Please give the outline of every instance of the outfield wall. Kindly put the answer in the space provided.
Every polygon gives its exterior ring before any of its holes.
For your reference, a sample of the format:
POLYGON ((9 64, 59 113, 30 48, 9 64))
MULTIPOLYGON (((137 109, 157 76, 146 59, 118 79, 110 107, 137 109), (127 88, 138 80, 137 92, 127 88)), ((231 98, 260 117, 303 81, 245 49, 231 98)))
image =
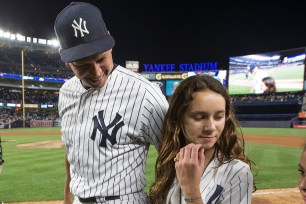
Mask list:
POLYGON ((267 128, 291 128, 291 121, 277 121, 279 120, 271 121, 259 121, 252 120, 248 121, 239 121, 240 125, 243 127, 250 127, 267 128))
MULTIPOLYGON (((61 126, 61 121, 59 120, 30 120, 25 122, 25 127, 31 127, 29 128, 36 127, 57 127, 61 126)), ((23 121, 21 120, 16 120, 16 121, 5 124, 6 125, 2 124, 0 125, 0 129, 5 129, 18 128, 22 128, 23 126, 23 121)))

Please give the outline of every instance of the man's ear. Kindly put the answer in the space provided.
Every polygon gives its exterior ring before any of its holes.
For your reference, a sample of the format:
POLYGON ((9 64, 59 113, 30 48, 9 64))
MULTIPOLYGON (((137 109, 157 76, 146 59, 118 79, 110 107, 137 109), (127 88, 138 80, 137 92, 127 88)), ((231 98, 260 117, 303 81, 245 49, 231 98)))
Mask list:
POLYGON ((61 54, 61 51, 64 49, 60 48, 58 50, 59 54, 61 54))

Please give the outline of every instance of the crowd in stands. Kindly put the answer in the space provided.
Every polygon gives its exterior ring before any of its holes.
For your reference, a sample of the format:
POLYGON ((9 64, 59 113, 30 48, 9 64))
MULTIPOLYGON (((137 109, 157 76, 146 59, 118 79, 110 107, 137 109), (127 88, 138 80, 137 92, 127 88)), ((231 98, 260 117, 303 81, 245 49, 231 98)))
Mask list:
POLYGON ((4 128, 4 127, 9 125, 11 123, 22 120, 22 112, 14 109, 0 108, 0 127, 4 128))
MULTIPOLYGON (((58 91, 46 90, 25 89, 25 93, 24 95, 26 104, 52 104, 53 106, 57 106, 58 98, 58 91)), ((22 104, 22 89, 10 88, 4 87, 0 87, 0 102, 7 103, 18 103, 22 104)))
MULTIPOLYGON (((58 90, 47 90, 25 89, 25 104, 37 104, 39 108, 35 109, 27 108, 27 120, 52 120, 58 118, 57 108, 58 98, 58 90), (49 108, 45 109, 41 108, 40 104, 47 104, 52 105, 53 108, 49 108)), ((294 93, 281 93, 266 95, 265 94, 259 95, 250 94, 248 95, 239 95, 231 96, 231 101, 235 107, 244 104, 254 104, 259 103, 263 104, 270 103, 281 104, 292 103, 302 105, 303 101, 304 93, 300 92, 294 93)), ((4 87, 0 87, 0 102, 5 103, 22 104, 22 89, 4 87)), ((10 118, 11 122, 17 119, 20 119, 22 114, 19 109, 9 109, 4 107, 0 107, 0 118, 2 121, 10 118)))
POLYGON ((231 98, 231 102, 234 104, 257 103, 286 103, 284 102, 293 103, 297 103, 301 104, 303 101, 304 92, 299 92, 293 93, 287 92, 289 93, 282 93, 266 94, 256 95, 252 94, 238 95, 232 95, 231 98))
POLYGON ((302 106, 303 102, 304 94, 303 92, 289 92, 285 93, 281 93, 265 94, 258 95, 254 94, 244 95, 239 95, 231 96, 231 100, 233 105, 235 109, 236 114, 239 121, 289 121, 288 123, 297 117, 299 112, 301 111, 302 106))
MULTIPOLYGON (((58 54, 54 54, 42 52, 25 52, 24 59, 24 75, 27 76, 54 78, 60 78, 67 79, 72 78, 73 74, 71 70, 65 67, 65 63, 61 62, 60 58, 58 54)), ((2 47, 0 50, 0 70, 4 73, 22 75, 22 62, 20 49, 13 49, 2 47)))
MULTIPOLYGON (((23 110, 20 108, 8 108, 0 107, 0 128, 6 128, 21 127, 23 126, 23 110)), ((25 112, 26 113, 25 120, 26 127, 27 127, 31 126, 29 125, 32 120, 41 121, 58 121, 59 119, 57 108, 41 109, 43 108, 27 108, 25 112)))
MULTIPOLYGON (((26 108, 25 111, 26 115, 25 119, 28 126, 31 120, 58 120, 59 118, 57 109, 58 97, 58 91, 45 90, 25 89, 25 102, 27 105, 31 104, 36 105, 36 108, 26 108), (51 106, 53 108, 40 108, 42 104, 46 104, 51 106)), ((8 128, 10 125, 15 126, 22 126, 23 120, 22 97, 22 90, 20 89, 14 88, 0 87, 0 101, 3 106, 0 106, 0 128, 4 128, 4 127, 8 128), (13 107, 7 107, 6 105, 7 103, 16 104, 20 104, 19 106, 13 107)))

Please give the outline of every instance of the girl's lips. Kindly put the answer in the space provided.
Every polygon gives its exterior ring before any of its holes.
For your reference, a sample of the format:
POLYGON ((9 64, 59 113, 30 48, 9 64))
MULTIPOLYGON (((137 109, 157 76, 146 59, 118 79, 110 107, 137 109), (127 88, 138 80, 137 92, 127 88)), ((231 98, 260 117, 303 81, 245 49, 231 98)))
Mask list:
POLYGON ((302 196, 304 201, 306 201, 306 196, 305 191, 301 191, 300 189, 300 192, 302 196))
POLYGON ((211 138, 215 137, 211 134, 206 134, 208 135, 204 135, 198 136, 201 138, 211 138))
POLYGON ((199 137, 202 141, 206 141, 207 142, 211 141, 214 137, 199 137))

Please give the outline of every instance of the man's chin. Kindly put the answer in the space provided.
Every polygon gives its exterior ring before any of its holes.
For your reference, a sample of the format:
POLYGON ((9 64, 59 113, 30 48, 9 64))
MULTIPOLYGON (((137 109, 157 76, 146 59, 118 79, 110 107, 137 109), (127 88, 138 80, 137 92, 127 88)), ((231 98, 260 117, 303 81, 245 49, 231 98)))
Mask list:
POLYGON ((89 87, 96 89, 98 89, 104 86, 105 84, 106 83, 103 82, 99 83, 91 84, 91 86, 89 87))

